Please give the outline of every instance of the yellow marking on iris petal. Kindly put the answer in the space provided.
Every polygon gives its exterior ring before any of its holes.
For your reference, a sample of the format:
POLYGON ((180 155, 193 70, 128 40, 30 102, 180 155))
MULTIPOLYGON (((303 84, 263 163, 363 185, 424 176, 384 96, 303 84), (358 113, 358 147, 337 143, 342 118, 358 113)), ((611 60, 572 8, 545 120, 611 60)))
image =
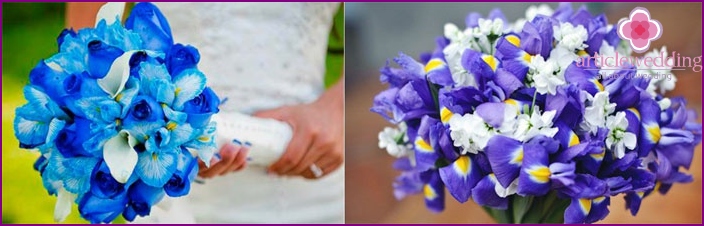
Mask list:
POLYGON ((435 199, 437 197, 437 193, 435 191, 429 184, 425 184, 423 189, 425 198, 431 200, 435 199))
POLYGON ((571 132, 571 135, 568 147, 571 147, 579 144, 580 142, 579 137, 573 132, 571 132))
POLYGON ((513 159, 511 159, 510 163, 515 164, 521 164, 524 156, 523 150, 522 146, 519 150, 514 153, 513 159))
POLYGON ((442 123, 448 123, 450 119, 453 115, 453 114, 450 110, 445 107, 444 107, 440 110, 440 114, 442 123))
POLYGON ((158 155, 156 153, 152 153, 152 158, 155 162, 157 159, 158 155))
POLYGON ((592 203, 591 200, 587 199, 579 199, 579 204, 581 208, 581 209, 586 216, 589 212, 590 212, 592 203))
POLYGON ((517 114, 520 114, 521 108, 519 105, 519 102, 513 99, 507 99, 503 102, 509 105, 515 106, 517 110, 517 114))
POLYGON ((598 197, 594 199, 593 198, 593 202, 597 204, 598 204, 604 201, 605 199, 605 197, 598 197))
POLYGON ((119 102, 123 97, 124 95, 121 93, 117 94, 115 97, 115 101, 119 102))
POLYGON ((458 170, 461 175, 465 176, 469 174, 469 170, 471 166, 471 162, 469 158, 469 156, 462 156, 456 160, 454 164, 455 164, 456 169, 458 170))
POLYGON ((579 50, 577 53, 577 55, 581 57, 588 56, 590 55, 584 50, 579 50))
POLYGON ((526 52, 525 51, 522 57, 522 59, 527 63, 531 63, 532 61, 532 57, 534 57, 526 52))
POLYGON ((166 129, 171 131, 172 130, 176 129, 178 127, 177 123, 176 123, 172 121, 170 122, 168 122, 166 126, 166 129))
POLYGON ((545 183, 549 182, 549 178, 551 175, 551 173, 548 167, 542 166, 541 166, 527 170, 527 172, 530 176, 533 181, 540 183, 545 183))
POLYGON ((116 118, 115 123, 117 126, 121 126, 122 121, 120 120, 122 119, 117 119, 116 118))
POLYGON ((492 70, 492 71, 496 71, 496 69, 498 65, 499 62, 494 56, 490 55, 485 55, 481 57, 487 65, 489 65, 492 70))
POLYGON ((209 136, 202 136, 197 139, 201 142, 209 142, 211 140, 209 136))
POLYGON ((596 79, 593 79, 592 81, 598 89, 600 92, 605 90, 604 86, 596 79))
POLYGON ((602 148, 602 152, 595 154, 590 154, 591 157, 596 160, 599 161, 603 160, 603 159, 605 155, 605 152, 602 148))
POLYGON ((149 135, 144 135, 143 138, 143 140, 148 140, 149 139, 149 135))
POLYGON ((647 126, 646 128, 651 139, 654 143, 660 142, 659 141, 661 137, 661 133, 660 129, 658 125, 650 125, 652 126, 647 126))
POLYGON ((636 192, 639 198, 642 199, 644 196, 644 192, 640 191, 641 192, 636 192))
POLYGON ((508 35, 507 37, 506 35, 506 40, 510 43, 517 47, 521 46, 520 45, 520 40, 517 36, 513 35, 508 35))
POLYGON ((176 87, 174 91, 174 93, 176 96, 181 92, 181 88, 180 87, 176 87))
POLYGON ((417 137, 415 143, 416 147, 423 152, 430 153, 434 152, 432 148, 423 138, 419 137, 417 137))
POLYGON ((639 118, 637 119, 640 120, 641 116, 638 110, 637 109, 632 107, 633 108, 628 108, 627 110, 631 112, 637 116, 635 117, 639 118))
POLYGON ((654 187, 654 191, 658 191, 660 188, 662 184, 662 183, 658 181, 659 182, 656 182, 654 187))
POLYGON ((444 65, 444 63, 442 60, 438 59, 432 59, 427 63, 425 67, 425 71, 426 73, 430 71, 438 68, 444 65))

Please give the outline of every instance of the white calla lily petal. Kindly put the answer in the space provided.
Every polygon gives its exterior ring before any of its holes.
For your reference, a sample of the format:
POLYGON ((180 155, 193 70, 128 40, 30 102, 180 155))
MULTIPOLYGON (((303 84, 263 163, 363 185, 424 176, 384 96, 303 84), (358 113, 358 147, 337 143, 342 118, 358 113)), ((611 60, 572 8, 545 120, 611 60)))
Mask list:
POLYGON ((115 180, 121 183, 126 183, 129 178, 132 174, 138 161, 138 153, 132 148, 137 144, 137 140, 126 131, 121 131, 115 136, 109 139, 105 144, 103 148, 103 157, 111 173, 115 180))
POLYGON ((105 77, 97 80, 98 85, 107 93, 113 98, 123 90, 129 78, 130 73, 130 69, 129 62, 132 55, 138 51, 132 50, 124 53, 119 57, 114 60, 110 68, 105 77))
POLYGON ((63 188, 59 188, 57 196, 57 199, 54 212, 54 222, 63 222, 70 213, 71 213, 72 205, 77 196, 76 194, 71 193, 67 191, 63 188))
POLYGON ((113 23, 118 22, 119 19, 122 18, 126 3, 124 2, 108 2, 101 7, 98 12, 96 16, 95 25, 97 27, 101 20, 106 20, 106 25, 110 25, 113 23))

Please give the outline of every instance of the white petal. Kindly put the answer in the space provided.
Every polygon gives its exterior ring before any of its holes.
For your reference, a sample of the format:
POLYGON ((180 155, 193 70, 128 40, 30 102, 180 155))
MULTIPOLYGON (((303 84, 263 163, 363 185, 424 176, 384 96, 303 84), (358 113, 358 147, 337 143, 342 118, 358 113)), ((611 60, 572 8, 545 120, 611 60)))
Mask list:
POLYGON ((627 148, 631 150, 633 150, 635 147, 637 143, 637 138, 635 134, 628 132, 626 132, 622 140, 627 148))
POLYGON ((97 26, 100 22, 100 21, 104 19, 106 21, 106 25, 110 25, 113 23, 117 22, 119 18, 122 18, 122 15, 125 8, 125 2, 109 2, 105 4, 99 9, 99 10, 96 16, 95 24, 96 28, 97 26))
POLYGON ((63 222, 70 213, 71 213, 72 205, 77 196, 76 194, 71 193, 62 188, 61 187, 58 191, 56 205, 55 203, 54 218, 54 222, 63 222))
POLYGON ((121 183, 126 183, 133 172, 138 160, 138 155, 133 148, 137 142, 135 138, 130 135, 127 131, 123 130, 106 142, 103 148, 103 156, 108 167, 115 180, 121 183))
POLYGON ((505 198, 516 193, 517 191, 518 183, 518 179, 515 179, 509 186, 508 188, 503 188, 500 183, 496 182, 495 185, 495 191, 499 197, 505 198))
POLYGON ((113 98, 123 90, 127 81, 129 77, 130 72, 129 61, 132 56, 136 51, 128 51, 124 53, 119 57, 114 60, 110 68, 105 77, 97 80, 98 85, 107 93, 113 98))

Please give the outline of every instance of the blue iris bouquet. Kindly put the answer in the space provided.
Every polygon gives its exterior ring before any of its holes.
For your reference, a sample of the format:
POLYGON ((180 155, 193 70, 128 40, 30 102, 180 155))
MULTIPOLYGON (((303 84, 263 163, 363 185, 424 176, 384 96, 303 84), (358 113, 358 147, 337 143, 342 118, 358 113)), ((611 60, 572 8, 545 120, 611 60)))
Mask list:
POLYGON ((33 167, 40 172, 43 184, 49 194, 57 196, 55 220, 62 221, 70 213, 72 203, 76 203, 82 217, 93 223, 109 223, 120 215, 131 222, 137 216, 149 215, 151 208, 165 196, 175 197, 187 195, 198 170, 197 157, 209 164, 216 147, 214 140, 215 122, 209 118, 218 111, 219 98, 206 84, 206 76, 196 68, 200 55, 193 46, 174 44, 169 24, 157 7, 149 3, 137 3, 123 26, 121 20, 125 3, 106 3, 98 13, 96 26, 75 31, 68 29, 63 30, 57 39, 59 50, 55 55, 39 62, 30 74, 30 81, 23 91, 28 103, 16 109, 14 129, 21 148, 38 150, 41 154, 33 167))
POLYGON ((626 64, 616 67, 597 64, 592 56, 631 55, 631 49, 619 39, 615 26, 608 24, 605 15, 592 16, 584 7, 575 10, 566 2, 554 10, 545 5, 529 8, 524 19, 509 24, 499 9, 493 10, 486 19, 476 12, 466 17, 466 29, 462 30, 452 23, 444 26, 444 35, 436 40, 437 46, 434 51, 421 55, 419 61, 402 53, 392 60, 400 67, 385 66, 381 68, 381 82, 390 86, 376 96, 371 110, 397 126, 385 128, 379 135, 379 146, 398 158, 393 167, 402 172, 393 184, 395 197, 400 198, 422 192, 428 209, 437 212, 444 210, 445 190, 457 201, 463 203, 471 199, 482 207, 500 223, 591 223, 606 218, 611 197, 623 195, 631 213, 635 216, 643 199, 656 192, 664 194, 676 183, 692 182, 693 178, 679 170, 690 167, 695 146, 701 142, 701 126, 683 98, 667 98, 662 95, 675 87, 673 79, 632 76, 638 73, 668 73, 660 71, 672 68, 656 68, 626 64))

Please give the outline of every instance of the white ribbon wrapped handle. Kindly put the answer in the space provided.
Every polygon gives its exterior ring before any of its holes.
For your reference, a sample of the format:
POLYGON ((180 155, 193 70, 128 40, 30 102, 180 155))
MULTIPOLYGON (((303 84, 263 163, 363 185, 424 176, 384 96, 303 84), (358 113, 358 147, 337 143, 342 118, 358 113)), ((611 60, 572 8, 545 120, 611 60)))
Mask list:
POLYGON ((257 118, 246 114, 235 112, 220 112, 210 119, 217 121, 216 140, 219 149, 226 143, 232 143, 234 139, 244 142, 249 142, 251 145, 248 156, 248 165, 266 167, 274 163, 281 157, 292 137, 292 128, 287 123, 272 119, 257 118))

